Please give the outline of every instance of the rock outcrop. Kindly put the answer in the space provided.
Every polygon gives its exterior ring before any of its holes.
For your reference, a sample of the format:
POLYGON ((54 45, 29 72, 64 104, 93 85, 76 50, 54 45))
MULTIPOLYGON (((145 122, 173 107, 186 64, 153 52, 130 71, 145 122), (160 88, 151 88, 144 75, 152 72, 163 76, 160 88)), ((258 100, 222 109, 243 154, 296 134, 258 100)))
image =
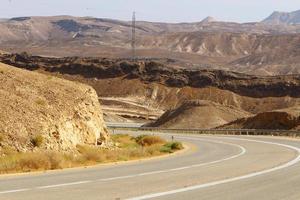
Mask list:
POLYGON ((245 129, 266 129, 293 130, 300 130, 300 108, 299 106, 295 106, 295 107, 267 112, 263 112, 258 114, 257 115, 246 118, 242 118, 232 122, 220 127, 221 128, 245 129))
POLYGON ((79 144, 86 144, 95 145, 96 143, 104 145, 109 141, 109 135, 103 120, 103 116, 96 92, 92 87, 81 84, 38 73, 20 69, 0 63, 0 108, 1 112, 0 117, 0 149, 8 146, 19 151, 28 151, 38 147, 43 149, 60 150, 70 150, 74 148, 79 144))
POLYGON ((224 106, 219 104, 208 101, 198 100, 194 100, 190 101, 187 101, 177 108, 173 110, 170 110, 165 113, 156 121, 152 123, 147 124, 146 126, 151 127, 176 128, 186 128, 207 129, 214 128, 227 123, 235 120, 242 117, 250 116, 250 114, 237 108, 229 107, 224 106))

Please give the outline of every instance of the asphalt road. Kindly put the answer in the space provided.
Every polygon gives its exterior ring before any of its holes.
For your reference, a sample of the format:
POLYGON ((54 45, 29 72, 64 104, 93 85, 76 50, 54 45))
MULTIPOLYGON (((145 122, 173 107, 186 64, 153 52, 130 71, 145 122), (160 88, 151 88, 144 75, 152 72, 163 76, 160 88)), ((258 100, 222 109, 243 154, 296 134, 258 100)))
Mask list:
POLYGON ((35 174, 0 177, 0 199, 7 200, 61 199, 65 200, 114 199, 180 199, 188 200, 192 199, 233 200, 287 199, 300 200, 300 148, 300 140, 287 140, 282 138, 260 137, 217 136, 175 135, 176 139, 194 145, 190 150, 178 155, 165 158, 114 165, 94 167, 85 169, 74 169, 35 174))

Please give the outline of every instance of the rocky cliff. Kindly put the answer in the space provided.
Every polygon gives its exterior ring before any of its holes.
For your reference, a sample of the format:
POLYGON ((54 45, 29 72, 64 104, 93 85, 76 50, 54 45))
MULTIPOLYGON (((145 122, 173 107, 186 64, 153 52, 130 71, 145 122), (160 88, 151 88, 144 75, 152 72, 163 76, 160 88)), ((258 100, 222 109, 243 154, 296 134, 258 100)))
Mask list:
POLYGON ((37 147, 45 149, 58 150, 71 150, 78 144, 92 144, 90 145, 100 144, 104 145, 109 141, 109 136, 103 121, 103 116, 97 95, 94 89, 89 86, 61 79, 54 77, 16 68, 0 63, 0 108, 1 112, 0 117, 0 149, 9 146, 16 150, 21 151, 32 150, 37 147))

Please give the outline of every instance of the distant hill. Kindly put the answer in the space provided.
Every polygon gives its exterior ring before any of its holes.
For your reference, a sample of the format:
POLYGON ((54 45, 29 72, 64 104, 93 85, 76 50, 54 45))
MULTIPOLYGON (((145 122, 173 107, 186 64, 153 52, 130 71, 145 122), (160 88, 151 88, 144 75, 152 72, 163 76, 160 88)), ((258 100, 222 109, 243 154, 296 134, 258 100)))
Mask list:
POLYGON ((268 17, 264 20, 262 21, 263 23, 276 25, 281 24, 286 24, 290 25, 295 24, 300 24, 300 10, 296 10, 298 11, 290 12, 280 12, 276 11, 274 12, 268 17))
POLYGON ((209 16, 207 17, 200 22, 202 23, 206 23, 217 22, 217 20, 213 17, 209 16))
POLYGON ((196 100, 192 101, 188 101, 184 103, 176 109, 167 111, 166 113, 161 116, 158 120, 153 123, 145 125, 151 127, 176 128, 201 128, 205 129, 210 128, 214 128, 224 124, 226 124, 239 118, 245 117, 250 115, 250 114, 237 108, 224 106, 219 104, 208 101, 201 100, 196 100))

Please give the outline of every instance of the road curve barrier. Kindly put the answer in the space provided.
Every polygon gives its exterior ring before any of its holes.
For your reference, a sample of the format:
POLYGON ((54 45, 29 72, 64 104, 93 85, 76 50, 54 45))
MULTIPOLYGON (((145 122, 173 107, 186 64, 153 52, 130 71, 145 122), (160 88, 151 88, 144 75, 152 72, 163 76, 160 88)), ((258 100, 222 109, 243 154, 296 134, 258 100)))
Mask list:
POLYGON ((258 135, 275 136, 279 136, 296 137, 300 137, 300 131, 294 130, 280 130, 258 129, 175 129, 169 128, 147 127, 137 127, 115 126, 108 126, 108 127, 111 131, 111 133, 115 134, 115 130, 126 130, 133 131, 154 132, 160 132, 177 133, 198 134, 207 134, 212 135, 216 134, 221 135, 255 135, 260 136, 258 135))

